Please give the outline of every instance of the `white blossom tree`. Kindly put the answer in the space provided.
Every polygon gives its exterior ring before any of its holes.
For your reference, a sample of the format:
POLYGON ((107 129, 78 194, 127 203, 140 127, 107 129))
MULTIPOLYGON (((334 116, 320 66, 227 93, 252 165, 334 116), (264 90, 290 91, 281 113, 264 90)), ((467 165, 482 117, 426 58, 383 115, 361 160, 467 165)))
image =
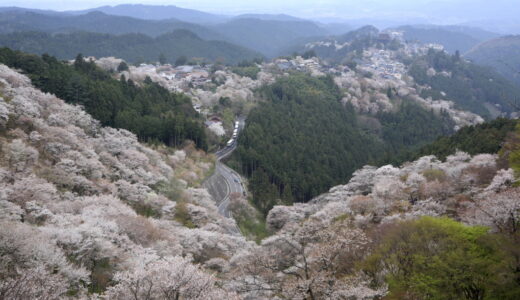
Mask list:
POLYGON ((238 297, 216 286, 216 282, 214 277, 206 273, 189 261, 181 257, 167 257, 142 266, 140 266, 134 270, 120 272, 115 275, 114 279, 118 284, 108 289, 107 294, 110 299, 133 299, 137 300, 160 299, 169 299, 173 300, 190 299, 196 300, 199 299, 233 299, 238 297))

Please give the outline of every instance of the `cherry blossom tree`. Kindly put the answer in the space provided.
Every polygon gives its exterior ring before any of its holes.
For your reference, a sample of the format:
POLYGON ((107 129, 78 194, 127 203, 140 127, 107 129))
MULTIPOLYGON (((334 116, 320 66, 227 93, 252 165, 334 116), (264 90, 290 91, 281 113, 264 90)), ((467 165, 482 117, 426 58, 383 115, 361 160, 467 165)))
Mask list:
MULTIPOLYGON (((261 246, 240 263, 236 267, 238 282, 238 290, 245 294, 262 292, 268 296, 279 295, 291 299, 340 299, 341 292, 353 291, 354 287, 359 288, 362 281, 356 272, 354 266, 355 262, 360 260, 366 253, 368 242, 366 235, 360 229, 356 229, 346 222, 339 222, 328 226, 316 220, 308 220, 297 229, 289 230, 271 237, 263 241, 261 246)), ((366 290, 361 294, 354 295, 362 299, 370 294, 374 297, 382 292, 373 290, 365 286, 366 290)))
POLYGON ((20 139, 16 139, 6 146, 5 156, 11 169, 16 172, 25 172, 29 171, 36 163, 38 159, 39 155, 38 151, 32 147, 27 145, 20 139))
POLYGON ((214 277, 206 273, 189 261, 181 257, 166 257, 148 264, 141 266, 134 270, 120 272, 115 275, 114 279, 118 284, 108 289, 107 296, 113 299, 133 299, 137 300, 158 299, 170 299, 174 300, 181 299, 238 299, 235 295, 218 288, 214 277))

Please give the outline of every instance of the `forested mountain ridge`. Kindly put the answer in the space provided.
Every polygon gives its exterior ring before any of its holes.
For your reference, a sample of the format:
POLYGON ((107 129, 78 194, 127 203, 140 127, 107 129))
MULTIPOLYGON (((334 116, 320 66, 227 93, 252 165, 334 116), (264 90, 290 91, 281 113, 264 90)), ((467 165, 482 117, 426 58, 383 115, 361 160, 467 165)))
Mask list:
POLYGON ((508 115, 515 110, 515 104, 520 98, 520 88, 489 68, 476 65, 463 60, 458 54, 450 55, 441 51, 436 51, 432 49, 425 55, 414 60, 409 67, 409 73, 418 84, 425 85, 432 87, 430 91, 424 90, 423 96, 430 96, 434 99, 444 98, 443 93, 457 104, 459 108, 473 112, 485 117, 489 117, 495 115, 494 111, 508 115))
POLYGON ((72 59, 79 53, 89 56, 101 57, 116 56, 124 59, 131 63, 156 62, 162 53, 167 62, 173 63, 180 57, 195 58, 209 62, 214 62, 218 61, 222 63, 235 64, 241 61, 263 57, 260 53, 222 41, 207 41, 202 39, 195 34, 187 30, 176 30, 155 38, 140 34, 113 35, 88 32, 78 32, 58 34, 53 34, 38 32, 22 32, 0 35, 0 46, 5 46, 14 49, 37 54, 48 54, 56 56, 61 59, 72 59))
POLYGON ((180 94, 173 94, 156 83, 149 81, 140 87, 130 80, 128 82, 123 76, 120 81, 113 79, 109 73, 100 69, 92 62, 86 62, 80 54, 71 66, 49 55, 37 56, 11 50, 7 48, 0 48, 0 63, 23 70, 31 79, 34 86, 63 98, 67 102, 84 106, 87 112, 91 114, 105 126, 127 129, 135 133, 141 141, 154 142, 160 142, 171 146, 180 145, 187 139, 193 140, 199 148, 207 149, 207 143, 202 121, 194 110, 188 97, 180 94))
POLYGON ((284 51, 292 54, 292 52, 303 53, 307 51, 312 51, 319 57, 332 63, 343 63, 351 59, 351 53, 361 52, 377 43, 377 37, 380 31, 376 27, 368 25, 348 32, 340 35, 325 37, 311 37, 303 42, 297 43, 284 51))
POLYGON ((404 38, 407 40, 416 40, 422 43, 434 43, 443 45, 449 53, 453 54, 457 51, 464 53, 468 51, 480 43, 490 39, 498 37, 500 35, 482 31, 478 31, 474 28, 473 32, 469 26, 468 28, 460 27, 461 28, 446 26, 402 26, 395 29, 404 32, 404 38))
POLYGON ((266 20, 250 18, 238 18, 224 23, 215 25, 212 28, 223 35, 229 37, 232 42, 240 45, 260 52, 269 57, 275 57, 281 54, 280 52, 291 45, 300 38, 326 35, 327 31, 314 23, 307 20, 293 21, 266 20))
POLYGON ((251 111, 246 127, 240 138, 234 164, 238 169, 251 178, 250 182, 255 204, 265 213, 280 199, 285 203, 295 201, 307 201, 335 184, 347 180, 354 170, 367 163, 374 163, 381 157, 432 141, 439 136, 453 132, 453 124, 448 115, 442 114, 435 114, 410 100, 403 99, 401 105, 395 111, 381 112, 375 115, 380 130, 373 131, 362 125, 367 119, 358 120, 359 113, 349 104, 341 104, 342 93, 331 77, 315 78, 304 75, 293 75, 288 78, 282 78, 272 85, 260 90, 260 95, 265 101, 251 111))
POLYGON ((314 197, 321 191, 325 190, 336 182, 343 180, 357 167, 361 165, 361 161, 369 161, 374 158, 380 145, 375 139, 363 135, 357 128, 355 113, 351 107, 342 107, 338 100, 339 91, 330 78, 314 79, 303 76, 297 76, 281 80, 260 92, 268 102, 261 105, 250 113, 244 133, 240 136, 237 157, 240 162, 242 171, 251 178, 251 185, 256 205, 266 212, 276 203, 267 201, 274 201, 283 193, 286 202, 301 201, 314 197), (349 153, 350 158, 337 159, 343 153, 349 153), (321 176, 315 176, 316 172, 321 176))
POLYGON ((453 155, 458 151, 462 151, 472 155, 483 153, 494 154, 498 153, 502 148, 509 136, 513 134, 516 128, 520 123, 517 119, 508 119, 500 118, 485 123, 472 126, 468 126, 461 129, 452 135, 440 137, 435 141, 420 148, 412 151, 406 150, 399 154, 394 155, 390 160, 382 163, 401 164, 405 162, 415 160, 423 156, 433 155, 441 160, 445 160, 449 155, 453 155))
POLYGON ((469 59, 475 63, 478 64, 491 67, 506 78, 514 82, 520 87, 520 36, 505 36, 482 43, 471 49, 471 50, 464 54, 464 57, 469 59))

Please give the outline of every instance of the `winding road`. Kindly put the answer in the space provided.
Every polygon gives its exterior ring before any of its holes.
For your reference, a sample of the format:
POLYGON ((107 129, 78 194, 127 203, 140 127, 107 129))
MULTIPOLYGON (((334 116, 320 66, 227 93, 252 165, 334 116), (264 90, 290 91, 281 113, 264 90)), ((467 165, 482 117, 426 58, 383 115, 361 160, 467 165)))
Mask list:
MULTIPOLYGON (((215 153, 217 157, 215 172, 210 177, 206 179, 203 185, 209 192, 218 205, 218 210, 221 215, 227 218, 232 218, 232 215, 229 209, 230 198, 232 194, 237 193, 245 195, 245 190, 241 176, 233 170, 225 165, 222 161, 223 160, 231 155, 236 148, 237 142, 232 145, 224 148, 215 153)), ((245 119, 239 118, 238 133, 242 130, 244 126, 245 119)), ((232 234, 241 234, 238 227, 233 230, 232 234)))

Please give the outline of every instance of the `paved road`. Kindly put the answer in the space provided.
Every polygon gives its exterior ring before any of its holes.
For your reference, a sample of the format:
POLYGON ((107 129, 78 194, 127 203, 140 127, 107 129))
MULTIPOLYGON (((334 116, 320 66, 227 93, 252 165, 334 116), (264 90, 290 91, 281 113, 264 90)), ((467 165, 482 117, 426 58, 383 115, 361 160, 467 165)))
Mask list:
MULTIPOLYGON (((245 190, 240 175, 230 168, 225 165, 222 161, 223 160, 231 155, 236 148, 236 142, 231 146, 220 150, 216 152, 217 158, 215 173, 202 184, 209 192, 215 200, 218 206, 218 210, 220 214, 228 218, 233 218, 229 209, 230 197, 233 193, 245 194, 245 190)), ((239 119, 239 133, 244 125, 245 119, 239 119)), ((235 228, 232 233, 235 234, 240 234, 240 229, 235 228)))

